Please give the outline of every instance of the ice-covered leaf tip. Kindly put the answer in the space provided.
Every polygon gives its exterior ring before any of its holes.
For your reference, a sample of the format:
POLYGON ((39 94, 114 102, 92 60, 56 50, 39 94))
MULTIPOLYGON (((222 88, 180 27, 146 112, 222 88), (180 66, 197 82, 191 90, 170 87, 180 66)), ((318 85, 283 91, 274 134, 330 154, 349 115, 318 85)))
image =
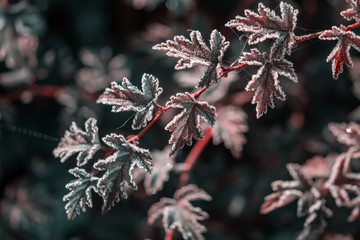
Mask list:
POLYGON ((289 172, 293 179, 292 181, 280 181, 280 180, 272 182, 272 187, 275 192, 265 197, 265 201, 260 209, 261 214, 266 214, 276 209, 288 204, 297 199, 298 199, 298 203, 297 216, 303 216, 308 212, 308 208, 311 204, 320 194, 315 188, 312 188, 313 183, 311 179, 305 174, 301 166, 297 164, 287 164, 287 168, 289 172))
POLYGON ((68 220, 73 220, 76 216, 80 214, 81 209, 84 213, 86 210, 86 205, 91 208, 92 206, 92 194, 91 190, 94 190, 94 192, 98 193, 98 189, 96 185, 97 185, 98 178, 94 176, 82 169, 76 167, 68 171, 78 179, 73 180, 65 186, 70 192, 64 196, 63 201, 68 201, 65 207, 66 212, 68 220))
POLYGON ((256 104, 257 119, 267 112, 267 106, 274 108, 274 96, 279 99, 285 101, 285 94, 282 89, 280 85, 279 75, 283 76, 292 81, 296 83, 298 82, 297 76, 293 67, 293 63, 285 59, 281 58, 273 58, 265 52, 261 53, 256 49, 251 49, 251 52, 245 52, 239 60, 240 63, 246 64, 250 66, 255 66, 259 68, 256 74, 252 76, 252 80, 247 84, 246 89, 248 91, 256 91, 252 100, 252 104, 256 104))
POLYGON ((206 102, 196 100, 188 91, 184 93, 178 93, 170 98, 170 100, 165 104, 174 108, 180 108, 183 110, 174 117, 172 121, 168 123, 165 129, 172 132, 169 143, 173 145, 169 155, 172 155, 186 144, 190 146, 193 138, 198 140, 203 138, 203 131, 200 126, 201 119, 205 120, 209 125, 214 125, 216 116, 216 111, 215 107, 211 106, 206 102))
POLYGON ((357 21, 360 19, 360 0, 345 0, 350 4, 350 8, 341 12, 340 14, 346 19, 350 21, 351 20, 353 19, 357 21))
POLYGON ((245 139, 244 133, 248 131, 247 115, 240 107, 232 106, 225 106, 217 109, 217 117, 216 122, 213 129, 213 144, 217 145, 223 142, 226 148, 230 150, 234 158, 240 158, 242 152, 243 146, 246 142, 246 137, 245 139))
POLYGON ((360 194, 360 189, 357 183, 360 178, 360 174, 352 172, 350 166, 350 162, 353 151, 351 150, 346 153, 339 155, 331 170, 331 173, 325 185, 329 190, 336 203, 339 207, 346 206, 351 206, 351 196, 355 194, 360 194))
POLYGON ((350 48, 352 47, 359 51, 360 51, 360 37, 355 34, 354 32, 347 30, 345 26, 341 25, 341 28, 333 26, 331 30, 326 31, 319 36, 319 39, 324 40, 336 40, 338 41, 336 45, 332 51, 328 56, 326 60, 327 62, 332 61, 332 72, 335 79, 339 76, 339 74, 343 72, 343 63, 352 68, 353 64, 350 55, 350 48))
POLYGON ((217 82, 222 72, 221 66, 220 64, 226 50, 229 46, 229 42, 225 41, 225 37, 217 30, 213 30, 210 37, 210 49, 206 43, 205 43, 201 34, 199 31, 192 31, 190 34, 190 40, 185 38, 184 36, 175 36, 173 40, 168 40, 164 43, 158 44, 153 47, 154 50, 158 50, 164 52, 171 57, 180 58, 175 67, 176 70, 190 68, 197 65, 202 65, 206 67, 198 84, 197 87, 201 88, 204 87, 208 87, 217 82))
POLYGON ((349 124, 343 123, 330 123, 328 127, 333 134, 336 138, 339 143, 342 143, 349 147, 352 147, 356 149, 360 150, 360 126, 359 124, 354 122, 350 122, 349 124))
POLYGON ((70 130, 65 132, 65 134, 58 145, 54 150, 53 153, 55 157, 60 157, 61 162, 65 161, 74 154, 78 153, 77 158, 77 166, 82 166, 86 164, 101 147, 100 142, 98 136, 98 128, 96 125, 97 121, 93 118, 89 118, 85 123, 85 132, 78 127, 75 122, 72 122, 72 125, 70 126, 70 130))
POLYGON ((105 159, 100 160, 94 164, 94 168, 95 168, 101 171, 105 171, 104 175, 100 178, 97 185, 104 202, 102 209, 103 214, 107 212, 115 203, 120 201, 120 196, 127 199, 127 194, 125 190, 125 182, 134 189, 138 189, 134 177, 134 169, 138 168, 148 173, 150 173, 152 169, 152 165, 150 161, 152 160, 150 153, 148 150, 140 148, 126 141, 125 137, 121 135, 111 134, 106 136, 102 139, 107 145, 116 150, 116 151, 105 159))
POLYGON ((195 185, 191 184, 183 187, 175 192, 173 199, 169 198, 161 198, 159 202, 153 204, 148 213, 148 224, 152 224, 162 216, 162 222, 166 232, 168 232, 176 228, 182 235, 183 239, 200 240, 204 239, 202 233, 206 231, 206 227, 197 222, 208 218, 208 214, 198 207, 194 207, 189 201, 202 200, 211 201, 211 196, 201 189, 200 189, 195 185))
POLYGON ((138 129, 146 126, 148 121, 150 121, 153 117, 153 113, 155 105, 159 95, 162 93, 163 89, 159 86, 159 82, 157 78, 152 75, 148 74, 143 74, 141 82, 142 82, 142 92, 136 86, 132 85, 128 79, 124 77, 121 85, 116 82, 111 82, 111 88, 107 88, 97 101, 97 103, 100 103, 108 105, 112 105, 112 112, 132 111, 136 112, 132 125, 132 129, 138 129))
POLYGON ((276 15, 276 13, 270 9, 266 7, 260 2, 258 6, 258 14, 248 9, 244 11, 245 17, 240 16, 236 16, 236 18, 228 22, 225 26, 235 28, 239 31, 250 33, 248 44, 256 44, 264 41, 268 39, 273 39, 275 40, 272 46, 270 55, 274 57, 281 58, 285 55, 285 52, 290 55, 291 54, 291 50, 294 46, 296 42, 294 38, 294 30, 296 26, 298 10, 294 9, 290 4, 282 2, 281 1, 280 6, 281 17, 276 15))

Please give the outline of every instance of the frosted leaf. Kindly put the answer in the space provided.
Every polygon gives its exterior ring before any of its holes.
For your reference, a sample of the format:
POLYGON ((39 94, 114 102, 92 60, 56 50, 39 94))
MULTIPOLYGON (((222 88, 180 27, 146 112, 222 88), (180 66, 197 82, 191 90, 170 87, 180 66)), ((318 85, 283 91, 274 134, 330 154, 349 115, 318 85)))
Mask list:
POLYGON ((82 166, 86 164, 94 155, 101 147, 98 136, 98 128, 96 125, 97 121, 93 118, 89 118, 85 123, 85 132, 78 127, 73 121, 69 131, 66 131, 64 137, 60 141, 57 147, 54 149, 53 153, 55 157, 60 157, 60 161, 63 162, 67 160, 71 156, 77 153, 77 166, 82 166))
POLYGON ((271 47, 270 56, 278 58, 284 58, 285 52, 290 55, 291 51, 295 44, 294 34, 294 30, 296 26, 298 10, 294 10, 290 4, 282 2, 281 1, 280 6, 281 17, 277 16, 275 12, 265 6, 260 2, 258 6, 258 14, 250 10, 245 10, 245 17, 237 16, 232 20, 228 22, 225 26, 235 28, 239 31, 250 33, 248 43, 252 45, 269 39, 273 39, 275 40, 271 47))
POLYGON ((201 33, 198 31, 192 31, 190 35, 190 41, 183 36, 175 36, 173 40, 169 40, 164 43, 158 44, 153 47, 153 49, 165 52, 170 57, 180 58, 176 64, 175 69, 179 70, 193 67, 197 65, 202 65, 207 66, 203 72, 203 74, 199 81, 197 87, 201 88, 204 87, 208 87, 217 82, 222 72, 221 66, 220 64, 224 55, 224 53, 229 46, 229 42, 225 41, 225 37, 221 33, 216 30, 213 30, 210 37, 210 49, 203 39, 201 33))
POLYGON ((90 93, 94 93, 105 88, 113 81, 120 81, 124 77, 130 75, 129 71, 126 67, 126 57, 120 54, 112 57, 112 52, 110 48, 104 47, 98 52, 96 52, 91 50, 85 49, 80 52, 80 58, 82 62, 85 66, 78 71, 76 75, 76 80, 80 88, 81 88, 90 93))
POLYGON ((352 173, 350 167, 350 162, 353 151, 351 150, 346 153, 341 154, 336 160, 332 168, 331 173, 328 180, 325 185, 329 190, 337 205, 340 206, 351 206, 350 194, 360 194, 360 189, 358 185, 358 181, 360 180, 360 174, 356 173, 352 173))
POLYGON ((108 105, 112 105, 112 112, 132 111, 136 112, 132 125, 132 129, 138 129, 147 125, 147 122, 151 120, 153 116, 154 107, 159 96, 163 90, 159 85, 158 79, 153 76, 149 74, 143 74, 142 79, 142 92, 136 86, 132 85, 130 81, 126 78, 124 78, 120 86, 117 82, 111 82, 111 88, 106 88, 105 92, 101 95, 97 101, 97 103, 100 103, 108 105))
POLYGON ((169 177, 169 173, 173 168, 175 164, 174 159, 174 155, 170 156, 169 155, 169 154, 171 150, 170 146, 167 146, 164 150, 160 151, 152 151, 151 156, 152 154, 153 164, 153 168, 151 174, 146 174, 145 176, 144 185, 147 195, 151 195, 156 193, 161 190, 162 190, 164 182, 168 181, 169 177))
POLYGON ((247 52, 243 54, 239 61, 240 63, 249 65, 250 66, 255 66, 259 68, 256 74, 252 76, 252 80, 247 84, 246 89, 248 91, 256 91, 252 100, 252 104, 257 104, 256 109, 258 119, 260 117, 267 112, 267 106, 274 108, 274 97, 284 101, 285 99, 285 94, 282 89, 280 85, 279 76, 283 76, 292 81, 296 83, 298 82, 297 76, 293 67, 293 63, 289 61, 282 58, 281 59, 275 58, 270 57, 266 52, 261 53, 256 49, 251 49, 251 53, 247 52))
POLYGON ((343 72, 343 63, 352 68, 353 64, 350 55, 350 48, 352 47, 359 51, 360 51, 360 37, 355 34, 354 32, 346 30, 345 26, 341 25, 340 28, 333 25, 332 30, 328 30, 323 33, 319 36, 319 39, 324 40, 336 40, 338 41, 335 47, 332 51, 328 56, 326 60, 327 62, 332 61, 332 72, 335 79, 339 76, 339 74, 343 72))
POLYGON ((8 4, 0 7, 0 18, 2 21, 0 24, 0 61, 4 60, 7 67, 13 69, 19 68, 24 66, 34 67, 37 65, 36 52, 38 45, 38 35, 43 31, 44 23, 43 19, 41 17, 39 10, 27 1, 17 1, 16 3, 8 4))
POLYGON ((217 109, 217 120, 214 126, 213 131, 213 142, 216 146, 222 142, 224 142, 225 147, 230 150, 234 158, 240 158, 243 146, 246 142, 246 137, 245 139, 244 133, 248 131, 247 115, 240 107, 230 106, 225 106, 217 109))
POLYGON ((321 199, 318 199, 309 209, 309 214, 306 219, 304 224, 304 228, 297 238, 297 240, 303 240, 316 238, 323 233, 324 230, 327 225, 325 218, 330 218, 333 214, 333 213, 330 209, 325 206, 325 200, 321 199))
POLYGON ((86 205, 91 208, 92 206, 92 194, 91 189, 98 194, 97 182, 98 178, 88 173, 83 169, 77 168, 70 169, 69 172, 77 178, 76 180, 73 180, 65 186, 70 192, 64 196, 63 201, 68 201, 65 207, 68 219, 73 220, 76 216, 80 214, 80 210, 86 213, 86 205))
POLYGON ((199 207, 195 207, 189 202, 196 200, 204 200, 209 201, 211 200, 211 196, 207 194, 204 190, 200 189, 195 185, 191 184, 183 187, 175 192, 173 199, 167 198, 161 198, 159 202, 153 204, 148 213, 148 224, 152 224, 156 221, 162 217, 162 222, 166 232, 168 232, 176 228, 181 234, 184 239, 201 240, 205 239, 201 234, 206 231, 206 227, 200 224, 198 221, 208 218, 208 214, 200 209, 199 207))
POLYGON ((303 169, 309 177, 314 178, 327 178, 330 176, 332 167, 334 163, 336 160, 337 156, 336 154, 332 154, 324 158, 325 157, 319 156, 315 156, 312 158, 307 160, 303 166, 303 169))
POLYGON ((349 124, 343 123, 330 123, 328 126, 330 130, 336 138, 338 142, 342 143, 348 146, 349 147, 353 147, 357 149, 360 149, 360 125, 354 122, 350 122, 349 124))
POLYGON ((345 19, 349 21, 353 19, 357 21, 359 20, 360 16, 360 1, 358 0, 346 0, 350 5, 351 7, 349 9, 345 10, 340 13, 345 19))
MULTIPOLYGON (((8 225, 11 230, 20 232, 24 229, 24 225, 27 229, 38 230, 42 231, 44 227, 50 227, 52 220, 54 220, 51 209, 55 207, 55 203, 48 193, 44 191, 42 183, 31 185, 26 180, 17 178, 15 183, 11 183, 4 186, 0 203, 0 210, 1 226, 8 225)), ((9 239, 5 237, 4 239, 9 239)))
POLYGON ((205 120, 209 125, 214 125, 216 116, 216 111, 215 107, 211 106, 206 102, 196 100, 190 93, 186 92, 184 93, 178 93, 170 98, 170 101, 166 102, 166 106, 170 106, 173 108, 180 108, 183 110, 174 117, 172 121, 168 123, 165 129, 172 132, 169 143, 173 145, 169 155, 172 155, 186 144, 190 146, 193 138, 198 140, 203 138, 203 131, 200 126, 201 119, 205 120))
POLYGON ((134 189, 138 189, 134 177, 134 172, 135 168, 139 168, 148 173, 150 173, 152 168, 150 152, 148 150, 140 148, 126 141, 126 139, 121 135, 111 134, 106 136, 102 139, 107 145, 116 150, 116 151, 104 160, 100 160, 94 164, 94 168, 95 168, 101 171, 106 171, 102 177, 99 180, 97 185, 104 202, 102 209, 102 213, 105 214, 115 203, 120 201, 120 196, 127 198, 127 194, 125 190, 125 182, 134 189))
POLYGON ((261 214, 266 214, 291 202, 298 199, 298 203, 297 216, 305 216, 310 206, 320 195, 317 189, 313 187, 314 183, 306 174, 300 165, 294 164, 287 164, 288 171, 294 180, 290 181, 275 181, 272 183, 272 187, 275 192, 265 197, 265 201, 260 209, 261 214))

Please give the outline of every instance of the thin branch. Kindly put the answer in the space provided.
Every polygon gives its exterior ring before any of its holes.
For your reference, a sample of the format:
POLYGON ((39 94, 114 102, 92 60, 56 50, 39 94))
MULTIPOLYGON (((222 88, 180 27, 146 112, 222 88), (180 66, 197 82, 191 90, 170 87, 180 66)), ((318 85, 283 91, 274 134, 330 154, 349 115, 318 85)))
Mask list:
POLYGON ((196 143, 191 150, 184 162, 185 169, 180 176, 179 184, 178 185, 178 189, 186 185, 189 179, 191 171, 194 166, 196 162, 196 161, 207 145, 212 137, 212 129, 213 128, 209 127, 205 130, 204 135, 204 139, 197 141, 196 143))
POLYGON ((132 143, 130 142, 138 141, 141 137, 155 122, 162 116, 163 112, 162 110, 162 112, 158 112, 152 120, 141 132, 134 136, 128 139, 127 138, 127 142, 132 143))

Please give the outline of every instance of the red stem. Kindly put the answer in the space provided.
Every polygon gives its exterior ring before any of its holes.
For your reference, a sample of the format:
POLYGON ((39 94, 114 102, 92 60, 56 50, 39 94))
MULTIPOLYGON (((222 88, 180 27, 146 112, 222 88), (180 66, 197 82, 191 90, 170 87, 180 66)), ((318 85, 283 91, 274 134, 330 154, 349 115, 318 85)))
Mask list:
POLYGON ((346 27, 346 30, 353 30, 351 29, 356 28, 360 26, 360 22, 357 22, 353 24, 346 27))
POLYGON ((209 127, 205 130, 204 135, 204 139, 197 141, 195 145, 194 145, 186 159, 185 158, 184 164, 187 168, 181 173, 178 188, 179 189, 187 184, 187 183, 189 179, 192 168, 193 168, 196 161, 207 145, 212 137, 212 129, 213 128, 209 127))
MULTIPOLYGON (((205 130, 204 135, 204 139, 197 141, 196 143, 191 150, 189 154, 185 160, 184 165, 187 165, 186 169, 184 170, 180 176, 179 185, 178 184, 178 189, 186 185, 189 179, 191 171, 195 164, 198 158, 203 151, 205 147, 206 147, 212 136, 212 129, 213 128, 209 127, 205 130)), ((165 237, 164 240, 172 240, 173 236, 175 232, 175 229, 171 229, 171 230, 167 232, 165 237)))
POLYGON ((193 94, 194 98, 197 99, 201 96, 202 93, 206 91, 207 88, 205 87, 199 90, 193 94))
MULTIPOLYGON (((325 31, 322 31, 314 33, 301 36, 296 36, 294 37, 296 41, 296 42, 300 42, 315 38, 318 38, 321 34, 325 32, 327 30, 323 30, 325 31)), ((350 25, 345 28, 346 31, 351 30, 355 28, 360 27, 360 22, 356 22, 356 23, 350 25)))
POLYGON ((236 62, 233 63, 229 66, 231 67, 226 68, 228 67, 221 67, 222 71, 221 76, 220 74, 220 78, 223 77, 227 77, 228 73, 235 70, 240 69, 244 67, 248 66, 248 64, 241 64, 234 66, 233 66, 236 62))
POLYGON ((158 112, 152 120, 141 132, 134 136, 128 139, 127 138, 127 142, 132 143, 130 142, 137 141, 138 141, 143 134, 159 119, 162 115, 164 111, 160 111, 162 112, 158 112))
POLYGON ((164 240, 172 240, 173 236, 175 232, 175 229, 171 229, 171 230, 167 232, 165 237, 164 240))

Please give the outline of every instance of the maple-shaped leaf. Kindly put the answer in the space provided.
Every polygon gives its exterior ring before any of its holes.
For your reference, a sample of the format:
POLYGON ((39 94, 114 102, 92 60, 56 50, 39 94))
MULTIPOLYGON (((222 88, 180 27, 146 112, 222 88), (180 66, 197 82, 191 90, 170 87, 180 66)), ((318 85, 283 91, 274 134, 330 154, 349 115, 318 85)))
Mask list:
POLYGON ((150 151, 140 148, 126 141, 125 137, 121 135, 111 134, 106 136, 102 139, 107 145, 116 150, 116 151, 105 159, 101 160, 94 164, 94 168, 102 171, 106 171, 102 177, 99 180, 97 185, 103 198, 104 202, 102 209, 103 214, 107 212, 116 202, 120 201, 120 195, 125 198, 127 198, 127 194, 125 190, 125 182, 134 189, 138 189, 134 177, 134 172, 135 168, 139 168, 146 172, 150 173, 152 168, 150 151))
POLYGON ((318 236, 322 234, 327 225, 325 218, 330 218, 333 214, 333 213, 330 209, 325 206, 325 200, 323 199, 318 199, 309 209, 309 214, 306 219, 304 224, 304 228, 297 238, 297 240, 301 240, 314 239, 318 238, 318 236))
POLYGON ((111 82, 111 88, 106 88, 104 93, 101 95, 97 101, 97 103, 112 105, 112 112, 132 111, 137 112, 133 120, 132 127, 134 129, 138 129, 146 126, 148 121, 150 121, 153 117, 154 106, 155 106, 159 95, 162 93, 163 89, 159 86, 159 82, 157 78, 149 74, 143 74, 142 79, 142 92, 136 86, 132 85, 128 79, 124 77, 121 85, 116 82, 111 82))
POLYGON ((98 182, 98 178, 89 173, 82 169, 76 167, 68 171, 78 179, 73 180, 65 186, 70 192, 64 196, 63 201, 68 201, 65 207, 68 219, 73 220, 76 216, 80 214, 80 210, 86 213, 86 205, 91 208, 92 206, 92 194, 91 190, 94 190, 94 192, 98 193, 97 182, 98 182))
POLYGON ((296 164, 287 164, 288 171, 294 180, 290 181, 275 181, 272 183, 272 187, 275 192, 265 197, 265 201, 260 209, 261 214, 266 214, 276 209, 288 204, 294 200, 298 199, 298 203, 297 216, 303 216, 307 214, 309 208, 313 203, 320 195, 317 189, 313 187, 314 183, 306 174, 300 165, 296 164))
POLYGON ((203 131, 200 126, 201 119, 205 120, 209 125, 214 125, 216 116, 216 111, 215 107, 211 106, 206 102, 196 100, 188 91, 184 93, 178 93, 170 98, 170 101, 166 102, 166 106, 170 106, 173 108, 179 108, 183 109, 179 114, 174 117, 172 121, 168 123, 165 129, 172 132, 169 143, 173 145, 169 155, 172 155, 186 144, 190 146, 192 143, 192 138, 198 140, 203 138, 203 131))
POLYGON ((330 176, 332 167, 337 159, 337 155, 335 154, 330 154, 330 155, 326 157, 318 156, 318 155, 306 161, 302 168, 310 178, 327 178, 330 176))
POLYGON ((256 49, 251 49, 251 53, 247 52, 239 59, 239 62, 251 66, 255 66, 259 68, 256 74, 252 76, 252 80, 247 84, 246 89, 248 91, 256 91, 252 100, 252 104, 256 104, 257 119, 267 112, 267 106, 274 108, 274 97, 284 101, 285 99, 285 94, 282 89, 280 85, 279 75, 283 76, 292 81, 296 83, 298 82, 297 76, 293 67, 293 63, 285 59, 281 58, 273 58, 265 52, 261 53, 256 49))
POLYGON ((329 190, 332 196, 335 200, 338 206, 350 206, 351 202, 350 195, 355 193, 356 194, 360 194, 360 188, 358 185, 360 178, 360 173, 351 173, 350 163, 351 157, 353 153, 353 149, 351 149, 347 152, 342 154, 337 158, 335 163, 332 168, 331 173, 328 180, 325 185, 329 190))
POLYGON ((336 40, 338 41, 335 47, 332 51, 328 56, 326 60, 327 62, 332 61, 332 69, 333 77, 336 79, 343 70, 343 63, 352 68, 353 64, 350 55, 350 48, 352 47, 359 51, 360 51, 360 37, 355 34, 354 32, 347 30, 345 26, 341 25, 341 28, 333 26, 331 30, 326 31, 319 36, 319 39, 324 40, 336 40))
POLYGON ((358 149, 360 149, 360 128, 359 124, 354 122, 349 122, 351 123, 329 123, 328 127, 336 138, 338 142, 342 143, 348 146, 348 147, 352 147, 358 149))
POLYGON ((359 20, 360 16, 360 1, 358 0, 345 0, 352 6, 349 9, 345 10, 340 13, 345 19, 349 20, 349 21, 353 19, 357 21, 359 20))
POLYGON ((158 219, 162 216, 162 222, 166 232, 168 232, 176 228, 181 234, 184 239, 200 240, 204 239, 202 233, 206 231, 206 228, 197 221, 199 221, 208 218, 208 214, 200 209, 199 207, 194 207, 189 201, 202 200, 210 201, 212 197, 203 190, 198 188, 196 185, 191 184, 186 186, 185 186, 175 192, 173 199, 169 198, 161 198, 159 202, 153 204, 148 213, 148 224, 152 224, 158 219))
POLYGON ((166 182, 169 178, 169 173, 173 168, 175 164, 174 159, 174 155, 170 156, 169 155, 171 148, 170 146, 166 146, 164 150, 160 151, 152 151, 153 167, 151 174, 147 174, 145 175, 144 184, 145 190, 148 195, 154 194, 161 190, 162 190, 164 182, 166 182))
POLYGON ((213 129, 213 142, 216 146, 222 142, 224 142, 225 147, 230 150, 234 158, 240 158, 243 146, 246 142, 246 137, 245 139, 244 133, 248 131, 247 115, 240 107, 230 106, 225 106, 217 109, 217 117, 216 122, 213 129))
POLYGON ((268 39, 276 39, 271 48, 271 56, 281 58, 285 55, 285 52, 290 55, 291 51, 295 44, 294 36, 294 30, 296 25, 298 10, 294 10, 293 7, 289 4, 282 2, 281 1, 280 6, 281 17, 276 15, 276 13, 270 9, 266 7, 261 3, 258 4, 258 14, 248 9, 244 11, 245 17, 239 16, 235 16, 237 17, 224 25, 228 27, 233 27, 242 32, 251 33, 248 42, 250 44, 256 44, 264 41, 268 39))
POLYGON ((66 131, 64 137, 60 141, 59 145, 54 149, 53 153, 55 157, 61 157, 60 161, 63 162, 67 160, 71 155, 78 153, 77 158, 77 166, 82 166, 86 164, 101 147, 100 142, 98 136, 98 128, 96 125, 97 121, 93 118, 89 118, 85 123, 85 131, 80 129, 74 121, 72 124, 69 131, 66 131))
POLYGON ((81 50, 80 55, 80 59, 83 63, 84 67, 79 70, 76 74, 76 80, 79 87, 90 93, 95 93, 106 88, 112 81, 120 81, 124 76, 128 77, 130 75, 129 70, 126 66, 126 57, 120 54, 113 57, 112 49, 108 47, 104 47, 97 52, 87 49, 81 50))
POLYGON ((182 36, 175 36, 173 40, 168 40, 164 43, 158 44, 153 47, 153 49, 165 52, 168 56, 180 58, 175 67, 176 70, 190 68, 197 65, 202 65, 206 66, 202 76, 199 81, 197 87, 201 88, 204 87, 208 87, 217 82, 222 72, 221 66, 220 64, 224 55, 224 53, 229 46, 229 42, 225 41, 225 37, 217 30, 213 30, 210 37, 210 47, 208 47, 199 31, 192 31, 190 34, 190 40, 182 36))

